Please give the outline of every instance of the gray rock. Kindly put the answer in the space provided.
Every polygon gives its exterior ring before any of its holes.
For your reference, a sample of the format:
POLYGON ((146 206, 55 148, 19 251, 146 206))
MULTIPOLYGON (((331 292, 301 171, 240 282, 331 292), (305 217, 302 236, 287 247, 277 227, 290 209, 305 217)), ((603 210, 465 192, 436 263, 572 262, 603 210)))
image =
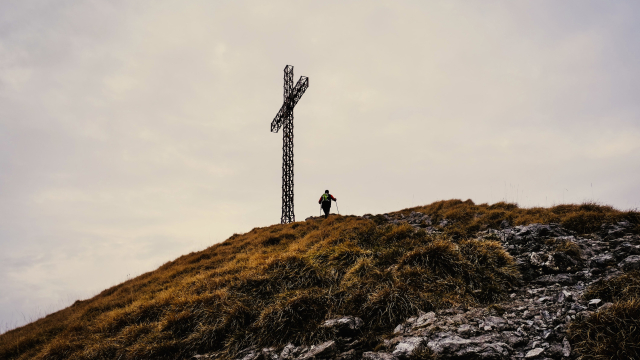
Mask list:
POLYGON ((528 359, 533 359, 539 357, 544 351, 544 349, 542 348, 534 348, 526 353, 525 358, 528 359))
POLYGON ((314 358, 327 358, 331 357, 336 353, 338 349, 335 341, 331 340, 321 344, 310 347, 308 351, 298 358, 302 360, 314 358))
POLYGON ((266 360, 278 360, 279 358, 278 353, 277 353, 275 348, 264 348, 261 350, 262 356, 262 358, 266 360))
POLYGON ((400 334, 404 333, 410 329, 410 324, 406 323, 401 323, 394 328, 394 334, 400 334))
POLYGON ((546 225, 538 224, 532 224, 524 226, 516 226, 515 228, 517 237, 528 238, 547 238, 551 236, 556 237, 564 236, 570 234, 567 230, 562 228, 556 224, 550 224, 546 225))
POLYGON ((511 348, 507 344, 498 342, 496 343, 486 343, 471 347, 459 352, 458 353, 461 358, 471 359, 494 360, 502 359, 506 359, 510 358, 511 348))
POLYGON ((327 320, 320 326, 327 328, 335 330, 339 332, 350 331, 354 331, 359 329, 363 324, 363 320, 358 317, 350 316, 346 316, 340 318, 327 320))
POLYGON ((626 230, 629 226, 629 222, 621 222, 616 225, 612 224, 603 224, 601 227, 601 234, 606 236, 606 239, 612 239, 623 236, 626 230))
POLYGON ((609 302, 607 302, 605 303, 599 307, 598 311, 604 311, 608 309, 613 306, 613 303, 609 302))
POLYGON ((633 245, 627 241, 616 248, 613 252, 617 260, 621 260, 630 255, 640 255, 640 246, 636 245, 633 245))
POLYGON ((295 359, 306 353, 309 349, 307 346, 301 346, 297 347, 290 343, 285 346, 280 354, 280 359, 285 360, 295 359))
POLYGON ((302 352, 300 348, 295 346, 291 343, 288 343, 283 349, 280 355, 281 360, 282 359, 293 359, 297 357, 302 352))
POLYGON ((562 342, 563 344, 563 356, 565 357, 569 357, 571 354, 571 346, 567 338, 565 337, 562 342))
POLYGON ((413 326, 414 327, 420 327, 424 326, 429 325, 435 321, 436 320, 436 316, 434 312, 427 312, 429 313, 424 313, 419 316, 416 320, 413 326))
POLYGON ((637 270, 640 269, 640 255, 632 255, 627 257, 617 265, 625 271, 637 270))
POLYGON ((572 285, 577 283, 577 279, 573 275, 569 274, 557 274, 553 275, 545 275, 535 279, 535 282, 541 284, 545 284, 549 285, 557 283, 563 285, 572 285))
POLYGON ((457 329, 457 333, 464 336, 472 335, 474 332, 474 327, 468 324, 463 324, 457 329))
POLYGON ((584 311, 588 308, 578 303, 572 303, 570 308, 576 312, 584 311))
POLYGON ((500 329, 500 330, 504 328, 508 321, 501 317, 491 316, 489 316, 484 319, 484 327, 488 326, 492 328, 500 329))
POLYGON ((336 360, 350 360, 355 359, 357 354, 355 350, 353 349, 349 350, 340 354, 336 357, 336 360))
POLYGON ((562 345, 559 344, 555 344, 550 346, 545 350, 545 356, 546 356, 557 359, 562 357, 563 355, 563 349, 562 345))
POLYGON ((509 346, 514 347, 518 347, 527 343, 527 338, 523 337, 520 333, 516 332, 511 332, 507 331, 502 333, 502 337, 503 339, 509 346))
POLYGON ((565 253, 556 251, 552 255, 554 261, 556 265, 564 269, 574 268, 572 267, 579 265, 578 261, 569 256, 565 253))
POLYGON ((464 339, 456 335, 449 333, 440 333, 437 337, 429 341, 426 346, 443 359, 452 358, 479 359, 508 359, 511 351, 510 346, 502 342, 495 341, 496 339, 490 336, 484 336, 468 339, 464 339))
POLYGON ((596 307, 601 303, 601 299, 591 299, 588 304, 590 306, 592 306, 596 307))
POLYGON ((542 266, 545 264, 545 260, 546 260, 543 254, 537 253, 532 253, 530 256, 530 263, 535 266, 542 266))
POLYGON ((592 262, 596 264, 597 266, 602 267, 613 265, 617 262, 614 256, 608 253, 604 253, 604 254, 597 255, 597 256, 593 258, 592 262))
POLYGON ((190 358, 190 359, 195 360, 214 359, 218 357, 214 355, 216 354, 198 354, 200 355, 195 355, 190 358))
POLYGON ((296 357, 298 355, 293 352, 296 350, 296 346, 291 343, 288 343, 283 349, 280 354, 280 358, 283 359, 291 359, 296 357))
POLYGON ((411 317, 404 322, 400 324, 394 329, 394 333, 397 334, 407 333, 416 328, 425 327, 431 324, 436 321, 436 316, 434 312, 429 312, 427 313, 421 312, 418 317, 411 317))
POLYGON ((425 338, 419 337, 412 337, 408 338, 405 338, 398 343, 392 353, 395 357, 404 358, 412 355, 415 350, 420 348, 425 342, 425 338))
POLYGON ((362 359, 365 360, 397 360, 398 358, 391 354, 382 352, 364 352, 362 355, 362 359))
POLYGON ((572 293, 568 291, 564 290, 563 290, 559 292, 558 297, 556 301, 561 304, 568 300, 570 300, 572 297, 572 293))

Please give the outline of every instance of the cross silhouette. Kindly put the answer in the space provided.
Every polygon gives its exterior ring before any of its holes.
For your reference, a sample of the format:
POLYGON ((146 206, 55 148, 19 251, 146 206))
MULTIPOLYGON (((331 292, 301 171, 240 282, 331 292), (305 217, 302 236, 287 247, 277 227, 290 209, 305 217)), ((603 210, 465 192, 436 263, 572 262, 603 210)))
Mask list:
POLYGON ((293 66, 287 65, 284 69, 284 101, 279 111, 271 124, 271 132, 277 133, 282 126, 283 128, 283 154, 282 177, 282 210, 281 223, 284 224, 295 221, 294 206, 294 193, 293 189, 294 185, 294 174, 293 169, 294 165, 293 158, 293 109, 309 86, 309 82, 308 77, 301 76, 295 86, 293 86, 293 66))

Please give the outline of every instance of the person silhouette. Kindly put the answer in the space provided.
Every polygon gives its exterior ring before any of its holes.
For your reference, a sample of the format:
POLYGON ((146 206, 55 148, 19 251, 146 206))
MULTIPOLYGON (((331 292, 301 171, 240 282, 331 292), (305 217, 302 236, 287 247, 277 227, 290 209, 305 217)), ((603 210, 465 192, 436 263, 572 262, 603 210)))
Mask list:
POLYGON ((332 200, 337 202, 337 199, 330 194, 329 190, 325 190, 325 192, 320 198, 318 203, 321 204, 322 210, 323 210, 325 214, 325 218, 327 218, 329 214, 331 206, 331 202, 332 200))

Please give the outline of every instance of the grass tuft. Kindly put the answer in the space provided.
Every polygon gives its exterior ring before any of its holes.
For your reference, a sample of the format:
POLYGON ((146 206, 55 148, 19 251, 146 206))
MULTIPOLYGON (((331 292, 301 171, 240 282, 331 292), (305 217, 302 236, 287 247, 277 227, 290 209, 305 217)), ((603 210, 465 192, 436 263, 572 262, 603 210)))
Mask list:
POLYGON ((640 313, 640 299, 635 298, 631 300, 618 302, 603 310, 599 311, 584 319, 573 322, 569 328, 570 340, 576 352, 582 356, 581 358, 587 360, 599 360, 636 359, 640 358, 640 313))
POLYGON ((600 299, 604 302, 608 302, 629 301, 640 297, 640 270, 636 270, 616 277, 612 279, 601 280, 588 287, 584 294, 585 299, 600 299))
POLYGON ((585 318, 580 319, 572 323, 569 328, 570 339, 576 351, 586 360, 623 359, 636 359, 640 358, 640 299, 640 271, 633 271, 608 280, 601 280, 589 286, 584 294, 586 299, 598 298, 605 302, 613 302, 612 306, 605 307, 585 318))

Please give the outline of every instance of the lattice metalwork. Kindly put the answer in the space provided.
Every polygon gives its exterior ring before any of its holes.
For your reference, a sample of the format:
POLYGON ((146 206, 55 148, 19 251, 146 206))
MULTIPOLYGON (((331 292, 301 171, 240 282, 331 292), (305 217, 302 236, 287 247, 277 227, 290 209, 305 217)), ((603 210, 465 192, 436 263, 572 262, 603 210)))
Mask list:
POLYGON ((283 126, 283 154, 282 177, 282 210, 281 223, 284 224, 295 221, 294 206, 294 191, 293 132, 293 109, 309 86, 309 81, 307 77, 301 76, 294 88, 293 85, 293 66, 287 65, 284 70, 284 97, 283 104, 271 124, 271 131, 275 133, 283 126))

